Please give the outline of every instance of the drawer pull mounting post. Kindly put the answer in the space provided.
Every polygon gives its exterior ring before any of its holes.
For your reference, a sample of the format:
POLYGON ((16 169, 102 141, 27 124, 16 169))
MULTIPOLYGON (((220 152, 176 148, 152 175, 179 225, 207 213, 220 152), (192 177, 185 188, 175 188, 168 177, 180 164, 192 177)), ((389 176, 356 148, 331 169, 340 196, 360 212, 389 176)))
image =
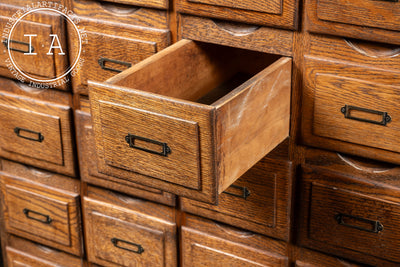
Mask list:
POLYGON ((237 197, 242 198, 246 200, 250 195, 251 194, 247 187, 243 187, 235 185, 231 185, 228 189, 223 192, 223 193, 237 197), (229 192, 229 188, 232 188, 237 189, 241 191, 241 193, 237 193, 229 192))
POLYGON ((125 138, 126 142, 128 143, 130 147, 150 153, 159 155, 167 157, 170 152, 171 154, 171 150, 169 146, 165 143, 150 139, 138 136, 132 134, 128 134, 125 138), (135 145, 135 140, 138 140, 150 143, 161 146, 162 150, 161 152, 149 149, 135 145))
POLYGON ((30 43, 23 42, 15 40, 5 39, 3 42, 3 43, 7 49, 17 52, 29 54, 33 53, 35 49, 34 48, 30 43), (25 50, 14 48, 9 45, 12 43, 19 44, 27 46, 27 50, 25 50))
POLYGON ((335 215, 335 220, 339 223, 337 224, 341 225, 359 230, 360 230, 373 233, 377 233, 381 232, 384 228, 382 224, 378 221, 371 220, 360 217, 355 216, 341 213, 335 215), (351 224, 345 222, 345 218, 356 220, 367 224, 371 224, 372 228, 373 229, 370 229, 363 227, 351 224))
POLYGON ((44 136, 39 132, 33 131, 31 130, 18 127, 16 127, 15 126, 14 131, 17 135, 19 137, 29 140, 33 141, 42 142, 44 140, 44 136), (25 132, 36 135, 38 136, 36 138, 22 135, 21 132, 25 132))
POLYGON ((111 241, 115 247, 122 249, 139 254, 142 254, 144 252, 144 248, 139 244, 136 244, 131 242, 125 241, 121 239, 116 238, 112 238, 111 241), (130 249, 130 248, 119 245, 119 243, 124 243, 130 246, 133 246, 137 248, 136 250, 130 249))
POLYGON ((49 224, 53 221, 50 217, 49 215, 46 215, 29 209, 25 208, 24 207, 23 212, 28 219, 30 219, 38 221, 45 224, 49 224), (37 216, 32 216, 32 215, 36 215, 37 216), (43 219, 40 218, 43 217, 43 219))
POLYGON ((100 64, 101 69, 106 70, 107 70, 119 73, 123 71, 123 70, 112 68, 105 65, 106 62, 110 62, 116 64, 124 66, 127 68, 129 68, 133 65, 131 63, 120 61, 112 59, 104 58, 105 57, 100 57, 98 60, 99 66, 100 64))
POLYGON ((345 117, 345 118, 359 121, 364 122, 381 125, 385 126, 392 121, 391 117, 387 112, 383 112, 364 108, 348 105, 346 105, 340 109, 341 113, 343 113, 345 117), (381 121, 366 119, 357 117, 355 117, 350 114, 352 110, 375 114, 383 117, 381 121))

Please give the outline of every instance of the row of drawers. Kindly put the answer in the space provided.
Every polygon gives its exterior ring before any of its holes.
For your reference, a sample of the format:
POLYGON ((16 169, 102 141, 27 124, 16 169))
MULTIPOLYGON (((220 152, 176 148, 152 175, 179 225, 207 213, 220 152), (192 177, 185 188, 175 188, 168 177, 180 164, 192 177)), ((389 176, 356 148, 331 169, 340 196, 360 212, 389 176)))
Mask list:
MULTIPOLYGON (((126 183, 138 183, 160 190, 208 202, 217 202, 217 194, 222 192, 273 148, 288 136, 289 119, 291 67, 290 59, 286 58, 183 40, 125 72, 110 79, 108 83, 92 83, 90 99, 94 133, 89 140, 95 144, 88 150, 101 174, 126 183), (230 89, 249 79, 232 91, 210 92, 210 88, 225 81, 231 81, 230 89), (170 64, 184 67, 181 72, 168 72, 170 64), (235 59, 234 64, 225 64, 230 57, 235 59), (187 90, 195 80, 198 87, 187 90), (269 104, 257 101, 267 97, 269 104), (138 154, 141 158, 140 165, 136 160, 138 154), (133 81, 135 85, 135 90, 129 87, 133 81), (171 152, 163 152, 167 145, 171 152), (204 76, 194 75, 202 72, 204 76)), ((373 46, 349 40, 311 35, 305 54, 301 137, 304 144, 372 158, 398 164, 400 161, 397 146, 398 121, 396 116, 399 112, 396 101, 398 93, 398 58, 392 48, 373 46), (343 52, 326 51, 332 43, 343 52), (392 55, 382 58, 376 54, 392 55)), ((7 124, 1 130, 1 156, 35 166, 71 176, 76 176, 72 126, 71 97, 59 91, 47 90, 39 93, 9 80, 1 79, 2 95, 0 114, 7 124)), ((84 134, 78 134, 79 149, 85 152, 84 134)), ((81 106, 89 106, 88 101, 82 101, 81 106)))
MULTIPOLYGON (((177 221, 181 223, 181 257, 188 266, 206 261, 216 257, 233 264, 241 264, 245 262, 268 263, 278 266, 287 266, 287 243, 266 238, 254 232, 285 240, 289 239, 291 220, 291 179, 287 164, 280 160, 264 159, 221 196, 219 205, 215 206, 182 198, 180 208, 183 212, 191 213, 222 222, 237 225, 252 232, 247 233, 201 219, 193 219, 188 215, 177 216, 177 209, 91 186, 84 187, 83 211, 86 251, 89 261, 107 266, 112 263, 128 267, 133 261, 142 264, 157 262, 161 265, 177 263, 177 221), (219 237, 210 237, 214 230, 230 233, 219 237)), ((398 249, 398 180, 399 167, 393 165, 371 162, 325 151, 307 149, 305 162, 299 176, 301 192, 297 204, 295 236, 299 245, 373 265, 395 266, 400 260, 398 249)), ((1 177, 3 217, 7 233, 23 237, 53 248, 79 256, 83 254, 83 244, 80 209, 80 181, 42 171, 2 159, 1 177)), ((143 189, 138 188, 135 194, 140 196, 143 189)))

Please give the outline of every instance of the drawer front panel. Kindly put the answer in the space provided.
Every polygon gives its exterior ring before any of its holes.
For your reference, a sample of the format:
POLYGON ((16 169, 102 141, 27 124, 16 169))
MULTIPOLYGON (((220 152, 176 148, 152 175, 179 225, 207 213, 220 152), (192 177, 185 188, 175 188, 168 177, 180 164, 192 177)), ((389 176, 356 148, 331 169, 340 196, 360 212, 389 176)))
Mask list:
POLYGON ((400 121, 396 120, 396 114, 400 114, 400 108, 398 104, 400 100, 400 87, 388 86, 377 83, 330 75, 317 75, 316 80, 315 95, 314 118, 313 130, 316 135, 384 149, 393 151, 400 152, 400 143, 398 137, 400 130, 400 121))
MULTIPOLYGON (((23 20, 15 26, 12 36, 9 37, 7 45, 3 41, 2 48, 0 51, 0 67, 7 67, 6 59, 8 58, 10 52, 13 61, 17 63, 18 68, 25 73, 42 76, 43 77, 54 78, 56 74, 55 69, 54 55, 47 55, 48 51, 44 51, 49 48, 51 43, 52 26, 41 23, 23 20), (24 35, 29 33, 38 35, 30 38, 24 35), (32 64, 32 62, 39 62, 36 64, 32 64), (33 55, 26 55, 29 53, 33 55), (44 49, 42 46, 43 43, 44 49)), ((8 17, 0 16, 0 24, 5 25, 9 19, 8 17)))
POLYGON ((0 132, 0 154, 1 156, 51 170, 71 175, 75 175, 74 158, 72 143, 70 107, 37 100, 16 95, 8 94, 4 92, 0 92, 0 119, 3 123, 0 132))
POLYGON ((377 1, 370 0, 358 1, 334 0, 318 0, 317 14, 319 19, 323 20, 369 27, 374 28, 381 28, 399 31, 400 29, 400 4, 395 1, 387 1, 383 0, 377 1))
POLYGON ((176 265, 176 257, 175 224, 167 221, 138 212, 122 208, 118 208, 117 206, 88 198, 84 198, 84 209, 86 222, 85 227, 88 249, 88 258, 91 262, 107 266, 145 266, 149 265, 156 266, 172 266, 176 265))
POLYGON ((378 265, 391 262, 400 262, 400 253, 398 249, 400 232, 398 226, 400 219, 400 206, 397 201, 398 191, 374 180, 362 180, 358 177, 354 179, 327 171, 307 167, 303 171, 303 179, 301 190, 302 194, 299 239, 301 245, 306 246, 359 261, 367 264, 378 265))
POLYGON ((184 198, 182 200, 182 210, 234 225, 238 225, 242 228, 283 239, 288 239, 289 227, 290 205, 289 194, 291 186, 291 176, 292 170, 290 162, 286 162, 267 158, 264 158, 226 190, 219 197, 218 205, 212 205, 184 198))
POLYGON ((247 0, 243 1, 223 0, 188 0, 188 2, 198 3, 210 5, 219 6, 238 9, 250 10, 255 11, 276 14, 280 14, 282 11, 283 0, 271 0, 273 1, 265 0, 257 1, 247 0))
POLYGON ((9 267, 24 267, 28 266, 33 267, 56 267, 61 265, 44 260, 28 254, 26 254, 13 248, 7 247, 6 248, 7 262, 9 267))
POLYGON ((79 198, 74 192, 70 195, 58 192, 48 188, 25 182, 21 182, 6 176, 1 176, 2 180, 2 189, 5 204, 3 208, 6 231, 56 248, 77 255, 81 255, 80 225, 79 206, 79 198))
POLYGON ((210 266, 215 265, 215 262, 222 263, 226 266, 233 266, 237 267, 246 266, 287 266, 287 259, 271 253, 257 249, 235 242, 217 237, 183 226, 182 229, 182 234, 183 266, 210 266))
POLYGON ((105 102, 99 102, 103 142, 105 151, 105 160, 107 164, 151 176, 177 184, 182 184, 190 188, 199 189, 199 158, 198 123, 171 117, 134 108, 105 102), (120 124, 116 130, 115 123, 117 120, 120 124))
POLYGON ((130 182, 128 180, 106 175, 99 173, 97 168, 95 144, 90 114, 82 111, 76 111, 75 115, 78 141, 77 139, 79 150, 79 156, 81 164, 81 179, 86 182, 122 192, 161 203, 172 206, 175 206, 175 196, 157 189, 130 182))
POLYGON ((125 0, 103 0, 105 1, 115 3, 127 4, 128 5, 141 6, 154 8, 158 8, 167 9, 168 7, 168 0, 125 0))
POLYGON ((155 54, 157 51, 157 43, 155 42, 134 39, 109 35, 101 33, 88 31, 88 39, 91 40, 90 49, 86 50, 84 56, 85 62, 85 66, 82 70, 81 78, 81 82, 83 85, 87 85, 87 80, 104 81, 121 72, 151 55, 155 54))
POLYGON ((299 1, 287 0, 267 0, 253 1, 247 0, 243 1, 223 0, 178 0, 177 5, 178 11, 182 13, 205 17, 211 17, 225 20, 243 22, 243 23, 259 25, 274 26, 287 29, 296 29, 298 24, 298 5, 299 1))

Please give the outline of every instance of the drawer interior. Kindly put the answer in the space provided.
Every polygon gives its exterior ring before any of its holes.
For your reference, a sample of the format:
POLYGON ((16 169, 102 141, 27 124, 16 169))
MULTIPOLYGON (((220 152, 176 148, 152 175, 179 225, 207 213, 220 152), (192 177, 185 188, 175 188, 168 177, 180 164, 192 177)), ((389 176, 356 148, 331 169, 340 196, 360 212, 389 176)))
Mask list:
POLYGON ((221 103, 230 97, 229 93, 234 94, 245 88, 240 86, 256 74, 278 60, 280 56, 272 55, 259 52, 240 49, 199 42, 181 42, 182 49, 177 49, 160 59, 149 62, 140 63, 133 67, 128 71, 107 80, 115 85, 127 87, 193 102, 215 106, 221 103))

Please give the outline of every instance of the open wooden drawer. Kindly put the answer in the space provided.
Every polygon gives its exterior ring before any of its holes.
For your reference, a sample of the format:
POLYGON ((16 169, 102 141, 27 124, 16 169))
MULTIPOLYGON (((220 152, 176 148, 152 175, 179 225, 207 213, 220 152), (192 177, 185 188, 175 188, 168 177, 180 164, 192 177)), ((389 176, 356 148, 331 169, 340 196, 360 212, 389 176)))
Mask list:
POLYGON ((185 40, 181 40, 177 43, 121 73, 103 83, 88 81, 97 156, 97 163, 100 172, 132 181, 197 200, 214 203, 217 201, 217 193, 221 193, 243 174, 287 137, 289 132, 291 59, 257 52, 185 40))

